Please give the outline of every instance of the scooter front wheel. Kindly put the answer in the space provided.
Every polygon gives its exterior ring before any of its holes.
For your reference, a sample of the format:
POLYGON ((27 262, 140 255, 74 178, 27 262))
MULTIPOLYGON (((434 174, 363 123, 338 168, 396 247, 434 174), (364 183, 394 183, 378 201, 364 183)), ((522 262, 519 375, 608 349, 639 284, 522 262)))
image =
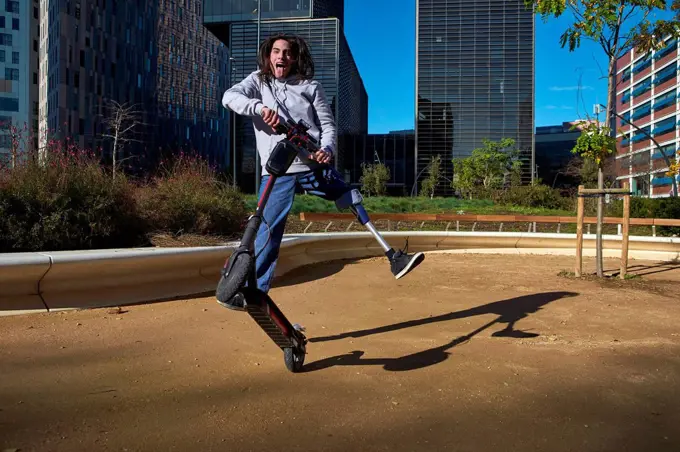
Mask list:
POLYGON ((247 280, 253 261, 252 255, 245 253, 238 253, 231 256, 228 265, 232 267, 229 275, 222 274, 216 289, 216 297, 218 301, 225 303, 230 299, 243 287, 247 280))

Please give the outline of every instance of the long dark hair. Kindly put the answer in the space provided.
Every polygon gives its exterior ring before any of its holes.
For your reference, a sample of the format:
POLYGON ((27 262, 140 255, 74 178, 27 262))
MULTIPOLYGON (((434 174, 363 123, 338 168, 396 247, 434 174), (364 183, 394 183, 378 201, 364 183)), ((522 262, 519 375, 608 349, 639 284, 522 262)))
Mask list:
POLYGON ((306 41, 302 37, 283 34, 279 34, 271 37, 262 42, 259 49, 258 58, 258 63, 260 71, 260 78, 268 82, 272 81, 273 76, 270 65, 270 56, 274 43, 278 40, 285 40, 290 44, 293 62, 291 69, 290 75, 295 75, 298 80, 308 80, 313 78, 315 73, 313 60, 306 41))

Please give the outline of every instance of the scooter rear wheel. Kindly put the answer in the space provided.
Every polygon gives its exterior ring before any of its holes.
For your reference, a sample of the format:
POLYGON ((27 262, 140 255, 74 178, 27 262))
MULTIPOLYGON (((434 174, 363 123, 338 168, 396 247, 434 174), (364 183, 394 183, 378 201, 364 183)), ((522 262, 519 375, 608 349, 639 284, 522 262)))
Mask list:
POLYGON ((286 366, 288 370, 294 373, 297 373, 301 371, 304 363, 305 357, 305 350, 298 347, 289 347, 283 349, 284 355, 284 361, 286 366))

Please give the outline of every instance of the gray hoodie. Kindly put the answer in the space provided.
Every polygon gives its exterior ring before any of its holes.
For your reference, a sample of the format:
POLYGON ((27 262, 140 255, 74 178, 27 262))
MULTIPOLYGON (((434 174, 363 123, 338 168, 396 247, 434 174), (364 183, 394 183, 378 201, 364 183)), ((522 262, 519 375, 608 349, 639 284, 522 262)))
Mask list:
MULTIPOLYGON (((262 167, 262 175, 267 174, 265 165, 273 148, 284 136, 275 133, 264 121, 261 116, 261 109, 265 106, 275 111, 279 116, 279 121, 284 121, 289 118, 296 122, 301 119, 311 126, 308 133, 320 142, 321 147, 335 155, 336 149, 336 127, 333 115, 321 84, 313 80, 297 80, 293 75, 284 80, 273 79, 270 86, 259 78, 259 71, 255 71, 243 80, 233 86, 224 93, 222 100, 223 105, 238 114, 251 117, 255 131, 256 143, 262 167)), ((308 171, 319 166, 318 162, 299 156, 289 168, 288 173, 296 173, 308 171)))

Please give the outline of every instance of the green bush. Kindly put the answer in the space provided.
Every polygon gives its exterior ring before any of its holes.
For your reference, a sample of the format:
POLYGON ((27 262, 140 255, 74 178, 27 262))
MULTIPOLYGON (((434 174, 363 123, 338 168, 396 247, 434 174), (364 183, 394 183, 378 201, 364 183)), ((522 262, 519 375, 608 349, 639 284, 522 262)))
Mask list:
MULTIPOLYGON (((631 197, 630 216, 636 218, 655 218, 661 199, 657 198, 631 197)), ((623 203, 622 199, 617 197, 609 203, 608 213, 614 216, 621 217, 623 213, 623 203)))
MULTIPOLYGON (((630 214, 631 218, 652 218, 675 219, 680 219, 680 198, 675 197, 661 198, 653 198, 631 197, 630 214)), ((607 211, 609 216, 621 217, 623 214, 623 202, 620 198, 611 202, 607 211)), ((680 227, 661 226, 657 228, 657 234, 667 236, 680 235, 680 227)))
POLYGON ((495 197, 494 201, 501 204, 535 208, 562 210, 568 210, 570 211, 574 209, 574 201, 572 198, 564 197, 560 194, 560 191, 545 185, 529 185, 525 186, 513 186, 505 190, 497 191, 495 197))
POLYGON ((228 184, 218 179, 215 170, 201 159, 180 155, 174 162, 163 164, 160 176, 153 179, 150 184, 140 189, 138 200, 142 217, 150 231, 166 231, 176 234, 184 233, 205 234, 214 234, 222 236, 233 236, 241 233, 247 213, 243 195, 228 184))
POLYGON ((0 176, 0 252, 47 251, 137 246, 145 243, 144 230, 135 208, 133 188, 124 177, 120 177, 114 182, 110 175, 106 174, 93 156, 70 146, 65 150, 58 144, 53 144, 44 163, 29 159, 11 169, 3 170, 0 176))
POLYGON ((147 184, 134 184, 120 171, 114 179, 97 158, 79 149, 67 139, 65 143, 51 140, 47 146, 44 160, 17 158, 15 166, 0 167, 0 252, 46 251, 121 248, 151 245, 149 236, 157 232, 209 234, 231 236, 241 231, 247 213, 243 196, 227 184, 219 181, 215 171, 202 160, 182 155, 168 167, 161 167, 160 175, 147 184))

